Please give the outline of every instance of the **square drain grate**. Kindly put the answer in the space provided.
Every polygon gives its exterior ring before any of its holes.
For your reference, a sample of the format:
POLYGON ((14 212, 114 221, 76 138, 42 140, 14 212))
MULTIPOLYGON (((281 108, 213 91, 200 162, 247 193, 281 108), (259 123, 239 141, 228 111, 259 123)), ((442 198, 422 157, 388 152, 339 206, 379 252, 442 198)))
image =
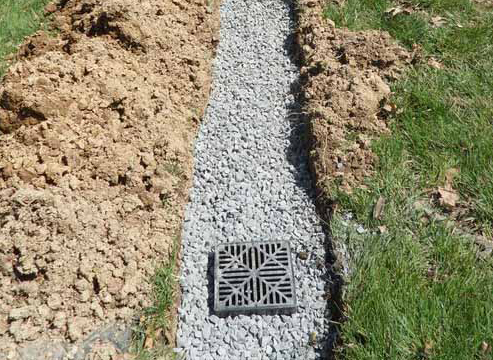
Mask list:
POLYGON ((297 305, 290 246, 288 242, 276 242, 228 243, 216 246, 215 255, 214 292, 214 309, 217 315, 223 316, 254 313, 259 314, 289 314, 296 311, 297 305))

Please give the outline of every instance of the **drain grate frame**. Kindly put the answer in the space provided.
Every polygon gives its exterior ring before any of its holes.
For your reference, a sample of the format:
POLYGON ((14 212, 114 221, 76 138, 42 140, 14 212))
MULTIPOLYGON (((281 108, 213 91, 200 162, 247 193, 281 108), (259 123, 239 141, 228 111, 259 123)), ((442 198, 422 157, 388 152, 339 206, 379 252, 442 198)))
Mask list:
POLYGON ((295 288, 295 284, 290 243, 286 241, 268 241, 264 242, 248 242, 224 243, 216 246, 214 257, 214 312, 219 316, 232 316, 242 314, 291 314, 297 311, 297 302, 295 288))

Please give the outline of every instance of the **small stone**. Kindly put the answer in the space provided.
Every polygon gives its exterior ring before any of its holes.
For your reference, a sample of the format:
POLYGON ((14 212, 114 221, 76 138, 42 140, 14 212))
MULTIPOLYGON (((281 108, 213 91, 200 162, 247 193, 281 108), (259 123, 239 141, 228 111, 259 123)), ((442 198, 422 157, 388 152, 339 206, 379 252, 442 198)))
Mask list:
POLYGON ((252 325, 249 329, 250 333, 253 335, 257 335, 259 331, 259 329, 256 325, 252 325))
POLYGON ((246 340, 247 332, 243 329, 239 329, 237 333, 237 341, 240 343, 244 343, 246 340))
POLYGON ((211 334, 211 326, 210 326, 207 324, 205 324, 202 331, 202 335, 204 339, 204 340, 208 340, 210 338, 211 334))
POLYGON ((269 336, 263 336, 260 340, 260 346, 264 347, 270 344, 272 340, 273 339, 269 336))

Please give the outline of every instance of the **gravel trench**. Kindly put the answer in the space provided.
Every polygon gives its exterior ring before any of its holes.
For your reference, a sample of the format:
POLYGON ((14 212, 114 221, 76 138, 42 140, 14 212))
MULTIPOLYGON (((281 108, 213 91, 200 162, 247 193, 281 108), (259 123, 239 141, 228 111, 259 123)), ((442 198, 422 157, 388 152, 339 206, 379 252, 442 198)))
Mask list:
POLYGON ((299 138, 302 130, 296 118, 295 99, 290 88, 298 81, 299 71, 290 59, 294 26, 292 5, 290 1, 274 0, 223 0, 221 8, 221 24, 220 41, 214 65, 214 82, 210 102, 195 145, 195 172, 190 201, 186 211, 183 236, 181 284, 183 293, 179 314, 178 345, 177 352, 184 352, 190 360, 229 359, 323 359, 323 345, 327 340, 329 326, 325 311, 324 289, 327 281, 325 268, 324 233, 315 212, 306 152, 301 148, 299 138), (289 240, 293 249, 299 311, 292 316, 239 316, 232 318, 219 318, 212 314, 212 266, 210 256, 216 244, 228 241, 289 240), (309 257, 304 261, 298 255, 305 251, 309 257))

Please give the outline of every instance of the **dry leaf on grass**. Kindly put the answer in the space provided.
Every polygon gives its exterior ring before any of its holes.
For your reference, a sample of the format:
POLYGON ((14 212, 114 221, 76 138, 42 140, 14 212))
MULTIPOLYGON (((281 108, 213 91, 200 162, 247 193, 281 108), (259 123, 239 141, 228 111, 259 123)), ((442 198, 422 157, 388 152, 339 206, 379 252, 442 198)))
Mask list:
POLYGON ((387 9, 385 12, 385 14, 391 17, 394 17, 400 14, 409 15, 414 12, 414 9, 410 8, 412 7, 407 7, 395 6, 397 7, 392 7, 387 9))
POLYGON ((388 232, 387 228, 384 224, 383 226, 378 226, 378 231, 379 229, 380 234, 384 234, 388 232))
POLYGON ((154 346, 154 341, 152 337, 151 336, 147 336, 144 343, 144 348, 147 349, 152 349, 154 346))
POLYGON ((377 220, 379 220, 381 217, 385 204, 385 200, 383 196, 380 196, 373 210, 373 218, 377 220))
POLYGON ((449 209, 455 208, 459 199, 459 196, 455 190, 450 187, 452 186, 446 186, 444 187, 438 187, 439 202, 441 206, 445 207, 449 209))
POLYGON ((434 58, 430 58, 427 63, 430 67, 437 69, 443 69, 444 65, 435 59, 434 58))
POLYGON ((422 351, 422 354, 424 358, 427 358, 431 356, 432 354, 434 345, 432 341, 426 341, 424 344, 422 351))
POLYGON ((481 344, 481 350, 484 354, 491 353, 492 349, 492 346, 485 341, 484 340, 481 344))
POLYGON ((445 182, 446 186, 452 186, 453 181, 455 177, 459 174, 459 169, 455 168, 449 168, 445 173, 445 182))
POLYGON ((444 26, 447 22, 447 19, 440 16, 435 16, 430 19, 430 25, 431 23, 432 27, 437 28, 444 26))
POLYGON ((395 103, 391 102, 387 102, 382 108, 383 111, 388 114, 399 114, 403 112, 403 109, 399 109, 395 103))
POLYGON ((442 187, 438 187, 437 193, 438 195, 439 204, 444 207, 451 210, 456 207, 459 200, 459 195, 456 190, 452 187, 454 179, 459 173, 459 169, 455 168, 449 168, 445 173, 445 185, 442 187))

